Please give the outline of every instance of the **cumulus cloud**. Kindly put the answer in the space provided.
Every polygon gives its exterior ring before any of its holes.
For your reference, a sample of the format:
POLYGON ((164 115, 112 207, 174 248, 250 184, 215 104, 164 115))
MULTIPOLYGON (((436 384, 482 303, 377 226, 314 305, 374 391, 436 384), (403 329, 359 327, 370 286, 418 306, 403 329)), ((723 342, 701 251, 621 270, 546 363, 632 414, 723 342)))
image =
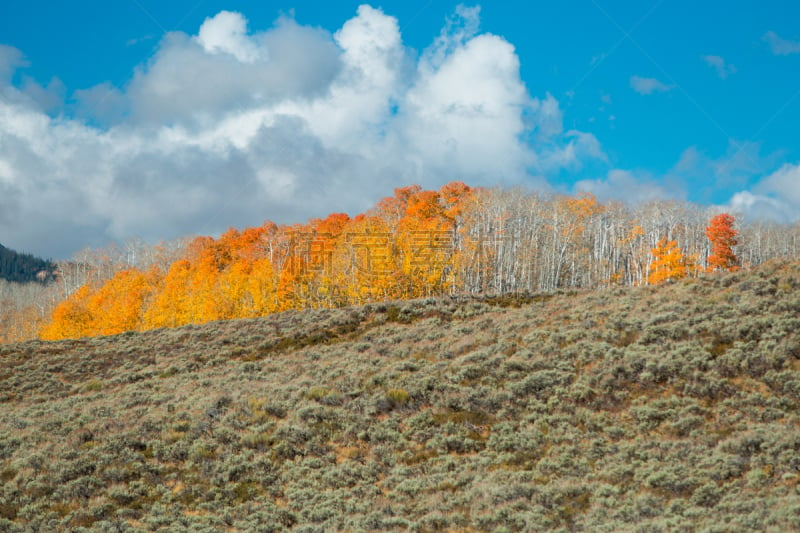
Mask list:
POLYGON ((720 79, 725 79, 730 75, 736 73, 737 69, 735 65, 727 63, 721 56, 713 55, 706 55, 701 58, 706 64, 712 67, 716 71, 717 75, 720 79))
POLYGON ((673 88, 654 78, 646 78, 635 75, 630 78, 630 85, 633 90, 640 94, 647 95, 657 92, 665 92, 670 90, 673 88))
POLYGON ((533 97, 520 78, 520 64, 513 45, 501 37, 480 31, 479 9, 459 7, 429 48, 418 53, 404 46, 398 21, 380 10, 364 5, 333 34, 283 17, 265 31, 251 31, 243 14, 224 11, 205 20, 194 36, 175 31, 164 36, 154 56, 138 68, 125 88, 103 84, 72 92, 70 115, 48 116, 45 93, 63 91, 56 83, 33 90, 33 85, 12 85, 15 70, 24 65, 24 57, 14 48, 0 47, 0 239, 7 246, 51 257, 64 257, 84 246, 137 235, 150 241, 196 233, 217 233, 230 226, 258 225, 266 219, 290 223, 336 211, 360 212, 399 185, 414 183, 433 188, 454 179, 476 184, 535 182, 534 175, 606 160, 598 139, 586 132, 564 129, 559 101, 542 89, 533 97))
POLYGON ((762 40, 768 43, 773 54, 778 55, 789 55, 797 53, 800 53, 800 42, 796 41, 787 40, 780 37, 773 31, 768 31, 762 36, 762 40))
POLYGON ((28 97, 36 107, 46 112, 50 112, 61 108, 65 97, 66 89, 63 83, 59 79, 54 77, 46 86, 40 84, 30 77, 25 75, 22 84, 22 93, 28 97))
POLYGON ((783 200, 800 209, 800 164, 784 164, 781 168, 764 178, 755 188, 756 192, 764 194, 779 194, 783 200))
POLYGON ((519 63, 512 46, 501 38, 491 35, 480 35, 454 47, 440 62, 420 65, 417 82, 404 96, 402 136, 439 171, 445 171, 455 164, 459 173, 473 173, 469 169, 490 169, 499 177, 513 177, 521 175, 535 160, 520 140, 525 128, 521 111, 525 108, 537 109, 541 106, 539 102, 530 98, 519 78, 519 63), (495 160, 496 154, 504 154, 504 160, 495 160))
POLYGON ((106 82, 87 89, 81 89, 74 92, 72 98, 76 116, 103 126, 121 123, 130 112, 129 102, 124 93, 118 88, 106 82))
POLYGON ((792 221, 797 219, 796 211, 787 203, 778 198, 767 195, 754 194, 749 191, 741 191, 733 195, 727 206, 724 206, 724 210, 744 216, 748 219, 765 220, 783 223, 792 221))
POLYGON ((47 85, 42 85, 29 76, 19 73, 30 64, 21 51, 11 46, 0 44, 0 99, 20 106, 37 109, 47 112, 59 109, 63 104, 66 89, 61 81, 54 76, 47 85), (15 77, 20 79, 18 87, 13 84, 15 77))
POLYGON ((223 11, 213 17, 206 18, 200 29, 196 39, 201 45, 205 51, 212 53, 221 52, 230 54, 241 62, 252 63, 259 59, 261 51, 257 44, 247 35, 247 21, 240 13, 223 11))
POLYGON ((247 36, 238 32, 245 29, 241 15, 223 13, 203 23, 203 29, 211 25, 210 35, 193 38, 178 32, 170 33, 164 38, 156 55, 143 67, 137 71, 127 91, 132 122, 157 126, 176 123, 196 128, 207 128, 228 113, 272 105, 288 99, 312 98, 325 92, 339 71, 339 52, 327 33, 300 25, 291 19, 281 18, 270 31, 247 36), (236 21, 242 22, 242 28, 236 29, 236 21))
POLYGON ((749 190, 740 191, 733 195, 729 203, 732 210, 742 213, 751 218, 757 218, 782 222, 795 222, 800 220, 800 164, 785 164, 778 169, 760 180, 749 190))

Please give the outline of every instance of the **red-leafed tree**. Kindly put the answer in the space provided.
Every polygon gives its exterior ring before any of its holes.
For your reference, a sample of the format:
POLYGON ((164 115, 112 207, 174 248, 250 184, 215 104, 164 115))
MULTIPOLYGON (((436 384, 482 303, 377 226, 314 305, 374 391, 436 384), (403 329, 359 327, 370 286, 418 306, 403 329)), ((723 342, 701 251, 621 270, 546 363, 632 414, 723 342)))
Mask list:
POLYGON ((722 213, 712 218, 709 225, 706 229, 706 233, 711 245, 711 252, 708 258, 708 267, 709 271, 714 271, 718 270, 727 271, 735 270, 738 266, 738 260, 732 248, 738 244, 736 237, 739 233, 733 226, 735 221, 734 217, 726 213, 722 213))

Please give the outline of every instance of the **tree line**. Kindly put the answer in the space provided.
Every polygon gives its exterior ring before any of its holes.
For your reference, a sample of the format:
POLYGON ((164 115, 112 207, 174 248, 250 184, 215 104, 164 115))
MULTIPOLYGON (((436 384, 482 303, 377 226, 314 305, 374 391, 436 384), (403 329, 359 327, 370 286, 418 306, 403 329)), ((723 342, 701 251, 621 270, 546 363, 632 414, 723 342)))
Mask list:
POLYGON ((336 307, 378 301, 464 293, 540 292, 566 288, 597 288, 665 283, 709 271, 753 267, 776 257, 798 257, 800 227, 746 220, 686 202, 660 201, 634 206, 614 202, 602 203, 590 195, 550 195, 518 189, 476 189, 455 181, 437 190, 422 190, 419 186, 401 187, 366 212, 353 217, 340 213, 294 225, 279 225, 269 221, 256 228, 230 229, 218 238, 200 237, 169 246, 149 247, 141 242, 105 251, 85 251, 82 258, 59 265, 57 296, 51 295, 52 309, 39 315, 37 334, 46 339, 102 335, 226 319, 259 316, 290 309, 336 307))

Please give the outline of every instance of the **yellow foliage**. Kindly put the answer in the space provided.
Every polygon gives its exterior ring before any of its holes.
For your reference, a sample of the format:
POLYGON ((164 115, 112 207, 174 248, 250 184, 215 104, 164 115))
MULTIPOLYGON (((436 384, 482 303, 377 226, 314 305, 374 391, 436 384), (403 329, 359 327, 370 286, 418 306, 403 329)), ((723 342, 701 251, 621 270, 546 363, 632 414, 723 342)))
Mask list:
POLYGON ((649 284, 656 284, 681 279, 687 276, 694 263, 691 259, 685 257, 682 251, 678 246, 676 240, 668 241, 667 237, 663 237, 658 243, 656 247, 651 250, 654 259, 650 266, 647 280, 649 284))
POLYGON ((72 294, 69 298, 60 304, 54 309, 50 323, 44 326, 40 333, 40 337, 44 340, 54 340, 70 338, 80 338, 89 336, 93 334, 93 320, 88 308, 88 304, 93 292, 90 286, 85 285, 72 294))
MULTIPOLYGON (((83 287, 57 308, 40 336, 50 339, 114 334, 130 330, 178 326, 215 320, 263 316, 277 311, 309 307, 328 307, 395 298, 409 298, 446 293, 454 284, 459 257, 452 239, 457 235, 456 220, 466 202, 471 200, 472 190, 462 183, 451 183, 436 191, 423 191, 418 185, 396 189, 395 197, 382 200, 373 213, 352 218, 345 214, 339 213, 290 227, 266 223, 262 227, 239 230, 229 229, 218 239, 198 237, 190 243, 183 258, 175 262, 164 272, 125 270, 98 287, 83 287)), ((591 212, 595 207, 595 200, 581 197, 573 209, 591 212)))

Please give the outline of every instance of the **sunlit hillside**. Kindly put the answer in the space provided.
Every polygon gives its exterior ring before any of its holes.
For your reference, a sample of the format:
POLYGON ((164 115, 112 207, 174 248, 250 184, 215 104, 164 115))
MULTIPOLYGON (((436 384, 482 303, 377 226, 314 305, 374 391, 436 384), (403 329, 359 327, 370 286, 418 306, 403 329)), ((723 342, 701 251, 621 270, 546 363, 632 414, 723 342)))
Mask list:
POLYGON ((783 531, 800 530, 800 265, 772 262, 748 273, 706 274, 658 286, 499 296, 461 296, 397 301, 329 310, 286 311, 265 317, 78 340, 10 344, 0 347, 0 527, 3 531, 783 531))

